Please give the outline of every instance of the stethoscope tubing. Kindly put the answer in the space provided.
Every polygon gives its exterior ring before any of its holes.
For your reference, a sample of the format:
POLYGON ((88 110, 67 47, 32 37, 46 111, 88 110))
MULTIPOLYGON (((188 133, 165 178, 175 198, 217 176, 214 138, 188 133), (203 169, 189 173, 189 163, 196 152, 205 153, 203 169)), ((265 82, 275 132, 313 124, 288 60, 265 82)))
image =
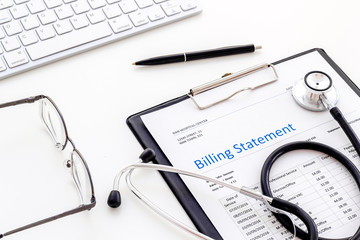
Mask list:
MULTIPOLYGON (((278 148, 269 155, 264 164, 261 173, 261 177, 260 181, 263 194, 270 197, 273 197, 269 181, 271 169, 276 160, 277 160, 286 153, 297 150, 312 150, 327 154, 335 159, 341 163, 350 173, 354 179, 360 191, 360 174, 357 168, 347 157, 337 150, 331 147, 321 143, 315 142, 298 141, 286 144, 278 148)), ((318 237, 309 234, 297 227, 295 227, 296 231, 296 235, 302 239, 306 239, 333 240, 333 239, 318 237)), ((292 232, 294 231, 292 224, 290 224, 287 218, 282 215, 274 214, 280 223, 287 229, 292 232)), ((360 226, 357 231, 352 237, 346 238, 342 238, 342 240, 356 239, 360 239, 360 226)), ((312 220, 308 222, 306 221, 304 222, 309 230, 308 225, 315 224, 312 220)), ((312 228, 314 227, 310 226, 312 228)))
POLYGON ((341 112, 338 107, 334 107, 330 109, 330 112, 333 117, 338 123, 343 130, 346 135, 352 144, 358 155, 360 156, 360 142, 356 134, 341 112))

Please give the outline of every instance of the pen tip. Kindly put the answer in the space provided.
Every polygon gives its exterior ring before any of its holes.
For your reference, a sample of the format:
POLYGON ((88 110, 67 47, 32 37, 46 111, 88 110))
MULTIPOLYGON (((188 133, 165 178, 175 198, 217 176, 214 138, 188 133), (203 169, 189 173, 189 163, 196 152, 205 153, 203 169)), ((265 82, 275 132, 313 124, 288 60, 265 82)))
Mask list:
POLYGON ((262 49, 262 46, 260 45, 256 46, 255 47, 256 50, 262 49))
POLYGON ((136 63, 132 63, 132 65, 136 65, 136 63))

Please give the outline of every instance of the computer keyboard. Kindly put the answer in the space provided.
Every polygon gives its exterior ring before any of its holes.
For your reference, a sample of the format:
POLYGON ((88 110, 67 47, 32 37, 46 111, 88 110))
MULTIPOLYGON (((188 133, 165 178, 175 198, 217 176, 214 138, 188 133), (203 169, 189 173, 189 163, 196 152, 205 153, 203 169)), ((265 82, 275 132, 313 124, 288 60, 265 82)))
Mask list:
POLYGON ((200 12, 201 10, 198 0, 0 0, 0 79, 70 56, 147 30, 182 19, 200 12))

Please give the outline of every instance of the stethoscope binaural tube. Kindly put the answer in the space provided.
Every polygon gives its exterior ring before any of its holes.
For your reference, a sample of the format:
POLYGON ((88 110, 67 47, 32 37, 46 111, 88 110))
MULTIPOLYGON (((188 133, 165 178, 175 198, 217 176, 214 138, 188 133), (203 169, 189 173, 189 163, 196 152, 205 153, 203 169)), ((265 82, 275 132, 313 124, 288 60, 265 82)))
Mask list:
MULTIPOLYGON (((187 226, 163 211, 147 198, 139 191, 134 186, 131 181, 131 175, 133 170, 137 168, 143 168, 176 173, 209 181, 228 188, 252 198, 263 201, 272 212, 279 214, 286 214, 290 213, 301 219, 305 224, 309 233, 310 240, 314 240, 318 239, 318 233, 316 225, 308 214, 298 206, 290 202, 278 198, 268 197, 250 188, 244 187, 240 187, 212 178, 206 176, 181 169, 175 168, 171 166, 167 166, 158 164, 149 164, 155 157, 155 152, 151 149, 145 149, 143 153, 139 156, 143 163, 138 163, 130 165, 121 170, 114 180, 114 188, 110 193, 108 199, 108 205, 113 208, 118 208, 121 204, 121 199, 119 189, 119 182, 122 175, 126 173, 126 180, 129 187, 135 195, 155 212, 180 228, 202 239, 206 239, 210 240, 211 238, 187 226)), ((286 223, 292 226, 292 220, 286 217, 286 223)))

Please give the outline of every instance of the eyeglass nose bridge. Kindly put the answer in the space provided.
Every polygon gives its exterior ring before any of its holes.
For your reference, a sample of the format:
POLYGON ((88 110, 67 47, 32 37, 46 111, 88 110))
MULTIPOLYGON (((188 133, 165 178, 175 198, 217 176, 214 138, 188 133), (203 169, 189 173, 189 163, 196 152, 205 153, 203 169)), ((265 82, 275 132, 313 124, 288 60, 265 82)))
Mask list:
POLYGON ((71 169, 72 165, 71 160, 67 159, 65 159, 64 162, 64 164, 63 164, 66 169, 71 169))
POLYGON ((61 143, 56 142, 55 144, 55 148, 60 149, 58 150, 63 150, 63 147, 61 143))
POLYGON ((73 165, 73 162, 72 157, 76 149, 75 145, 71 138, 69 138, 68 136, 67 141, 70 142, 70 145, 66 145, 65 148, 63 148, 61 143, 57 143, 56 142, 55 147, 62 151, 64 151, 65 150, 67 146, 71 146, 71 148, 68 155, 67 153, 64 162, 64 167, 67 169, 71 169, 73 165))

